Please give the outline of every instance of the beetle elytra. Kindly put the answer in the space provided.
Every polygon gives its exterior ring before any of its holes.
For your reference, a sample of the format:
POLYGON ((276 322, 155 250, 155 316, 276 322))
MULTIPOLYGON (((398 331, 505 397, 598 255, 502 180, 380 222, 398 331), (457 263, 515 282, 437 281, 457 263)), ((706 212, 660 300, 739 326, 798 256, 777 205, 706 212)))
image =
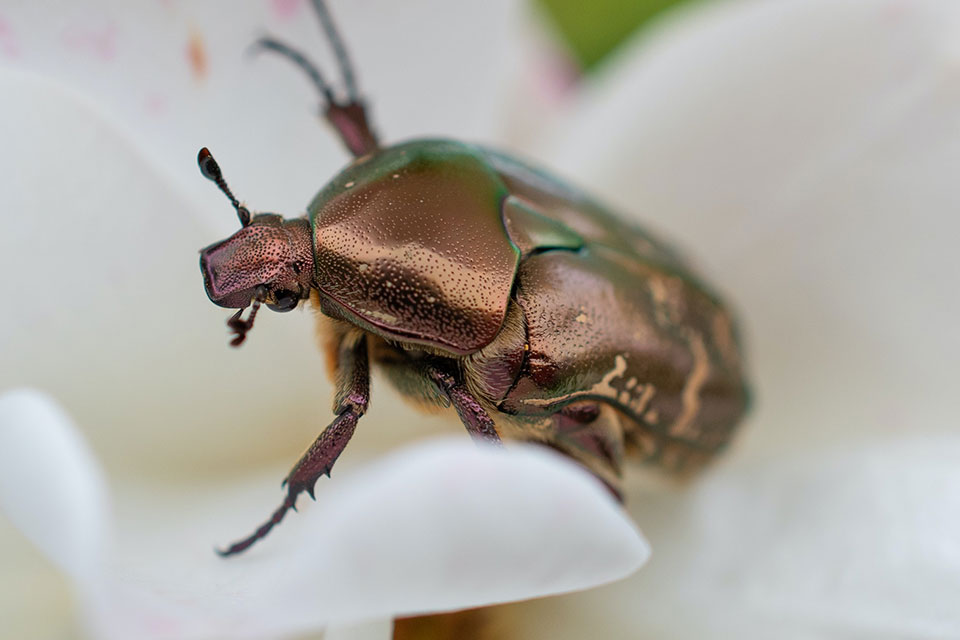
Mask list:
POLYGON ((257 44, 289 60, 305 71, 319 90, 326 118, 355 158, 312 199, 307 217, 287 219, 271 213, 252 214, 233 196, 210 152, 202 148, 198 158, 202 172, 228 196, 242 224, 239 232, 202 250, 200 264, 208 297, 217 305, 238 310, 228 321, 235 347, 243 342, 261 305, 285 312, 308 300, 320 310, 331 372, 335 384, 334 419, 286 477, 286 499, 263 526, 220 553, 237 554, 266 535, 333 465, 368 407, 371 362, 407 397, 430 405, 453 406, 472 438, 498 444, 501 438, 545 443, 580 462, 619 496, 621 467, 627 454, 653 462, 669 472, 685 473, 700 466, 725 446, 747 406, 739 343, 731 313, 670 246, 541 170, 495 150, 451 140, 423 139, 382 147, 368 122, 346 51, 321 0, 313 2, 337 57, 347 97, 340 99, 315 66, 294 48, 268 37, 257 44))

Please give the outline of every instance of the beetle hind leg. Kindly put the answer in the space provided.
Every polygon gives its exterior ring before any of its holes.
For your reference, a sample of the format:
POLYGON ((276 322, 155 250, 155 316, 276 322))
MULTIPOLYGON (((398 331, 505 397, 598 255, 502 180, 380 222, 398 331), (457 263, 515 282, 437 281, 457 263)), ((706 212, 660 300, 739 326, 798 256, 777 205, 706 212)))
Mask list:
POLYGON ((289 60, 305 72, 320 93, 324 117, 334 128, 350 152, 357 158, 378 149, 378 141, 369 123, 365 105, 360 97, 356 84, 354 71, 348 54, 323 0, 313 0, 313 4, 328 41, 333 49, 339 65, 346 92, 346 100, 338 99, 331 86, 325 79, 317 67, 308 58, 295 48, 271 37, 263 37, 254 44, 254 50, 271 51, 289 60))
POLYGON ((543 437, 541 442, 578 462, 602 482, 619 502, 623 502, 621 472, 624 455, 623 430, 618 413, 606 404, 587 401, 570 404, 551 416, 539 419, 544 423, 538 430, 543 437))

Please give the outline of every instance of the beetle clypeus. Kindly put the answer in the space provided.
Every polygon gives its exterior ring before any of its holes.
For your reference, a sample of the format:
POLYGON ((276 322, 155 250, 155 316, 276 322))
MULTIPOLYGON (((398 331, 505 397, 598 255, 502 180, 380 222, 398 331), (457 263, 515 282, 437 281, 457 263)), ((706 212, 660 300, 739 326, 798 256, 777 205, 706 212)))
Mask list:
POLYGON ((239 310, 228 321, 235 347, 243 342, 262 303, 276 311, 290 311, 308 298, 320 311, 330 373, 335 382, 334 419, 285 478, 286 498, 269 520, 250 536, 220 552, 228 556, 245 550, 279 523, 304 490, 312 496, 317 479, 331 470, 369 404, 369 361, 376 364, 405 396, 428 405, 453 406, 472 438, 498 444, 501 437, 544 443, 579 461, 618 494, 621 462, 629 452, 670 472, 685 473, 702 465, 728 441, 747 404, 737 337, 730 312, 669 246, 547 174, 501 152, 451 140, 421 139, 381 148, 368 122, 347 55, 322 1, 313 3, 339 62, 347 97, 340 100, 318 71, 301 53, 270 37, 257 44, 292 61, 308 74, 320 92, 325 116, 355 158, 312 199, 306 217, 287 219, 268 213, 253 215, 231 194, 213 157, 203 148, 198 159, 203 174, 217 184, 235 207, 243 228, 227 239, 202 249, 200 263, 207 295, 217 305, 239 310))

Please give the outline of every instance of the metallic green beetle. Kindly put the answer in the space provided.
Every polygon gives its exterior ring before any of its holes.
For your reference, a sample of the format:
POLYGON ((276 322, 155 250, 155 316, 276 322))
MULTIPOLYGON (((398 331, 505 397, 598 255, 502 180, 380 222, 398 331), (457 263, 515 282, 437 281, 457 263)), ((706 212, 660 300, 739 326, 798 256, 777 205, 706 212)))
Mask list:
POLYGON ((258 44, 293 61, 310 75, 323 97, 326 117, 356 158, 309 203, 309 218, 285 219, 275 214, 252 215, 229 191, 216 162, 205 148, 199 154, 200 169, 228 195, 243 225, 232 237, 202 249, 200 263, 207 294, 215 304, 239 310, 228 322, 239 346, 262 303, 277 311, 289 311, 308 298, 322 313, 330 372, 336 386, 333 420, 287 476, 285 501, 255 533, 220 553, 228 555, 242 551, 271 531, 305 490, 312 496, 316 479, 329 472, 369 404, 369 362, 376 364, 405 396, 425 405, 453 407, 473 438, 496 443, 505 438, 544 443, 579 461, 618 495, 622 462, 628 453, 684 475, 702 465, 726 444, 748 404, 738 339, 730 312, 668 245, 547 174, 503 153, 451 140, 417 140, 382 148, 371 130, 342 44, 321 1, 313 2, 336 52, 347 89, 347 100, 338 100, 315 67, 291 47, 268 37, 258 44))

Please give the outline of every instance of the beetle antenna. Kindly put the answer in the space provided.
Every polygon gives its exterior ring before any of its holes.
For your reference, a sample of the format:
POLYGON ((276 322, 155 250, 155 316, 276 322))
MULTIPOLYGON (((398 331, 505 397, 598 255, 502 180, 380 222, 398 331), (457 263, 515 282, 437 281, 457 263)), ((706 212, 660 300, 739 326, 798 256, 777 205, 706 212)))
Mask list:
POLYGON ((227 185, 222 175, 220 167, 208 149, 205 147, 199 151, 197 161, 203 176, 214 182, 218 187, 228 198, 236 211, 242 227, 249 226, 251 219, 251 215, 248 209, 239 202, 227 185))
POLYGON ((364 103, 360 98, 352 65, 348 54, 323 0, 313 0, 313 4, 325 34, 336 56, 346 91, 346 100, 341 100, 336 97, 331 86, 312 62, 297 49, 271 37, 263 37, 253 44, 253 51, 265 50, 274 52, 291 61, 307 74, 321 95, 322 99, 322 115, 334 128, 349 151, 356 157, 368 154, 380 147, 377 138, 370 127, 364 103))

